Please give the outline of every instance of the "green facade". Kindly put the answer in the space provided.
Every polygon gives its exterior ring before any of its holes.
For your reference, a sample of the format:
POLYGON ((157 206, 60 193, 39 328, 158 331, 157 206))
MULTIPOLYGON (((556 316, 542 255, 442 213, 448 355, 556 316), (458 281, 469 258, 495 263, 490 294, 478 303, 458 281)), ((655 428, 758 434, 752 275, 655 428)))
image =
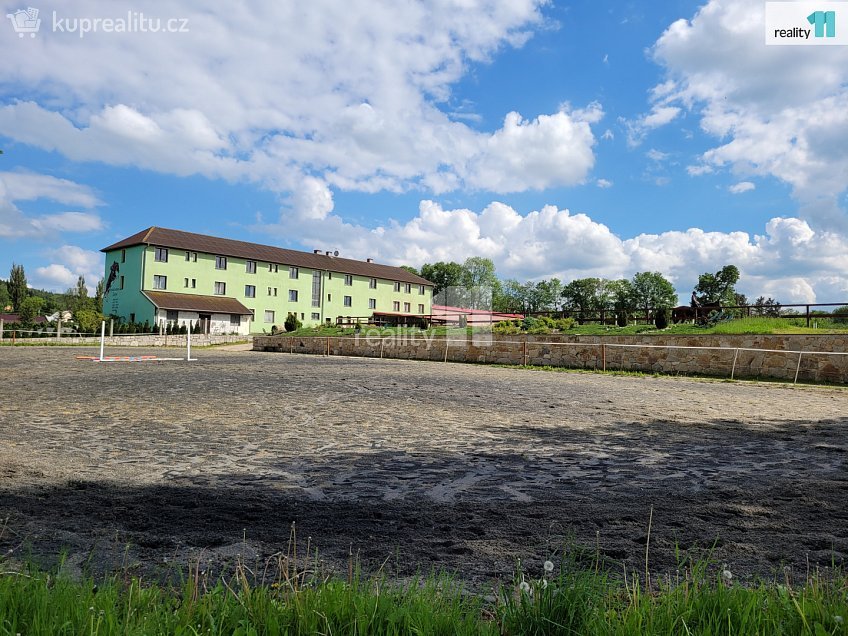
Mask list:
POLYGON ((167 261, 161 251, 157 261, 157 247, 153 245, 138 245, 130 247, 106 251, 106 278, 114 261, 119 262, 120 273, 110 292, 104 299, 104 313, 118 315, 125 321, 157 323, 156 307, 141 293, 145 290, 208 296, 216 296, 216 283, 225 285, 224 294, 217 294, 236 299, 254 312, 249 331, 255 333, 269 332, 273 326, 282 326, 289 312, 294 312, 306 326, 336 321, 338 317, 367 320, 374 312, 401 313, 413 315, 430 314, 432 305, 432 286, 414 284, 400 283, 400 291, 396 291, 396 281, 380 278, 376 279, 329 270, 317 270, 322 285, 316 307, 313 302, 313 269, 299 267, 295 278, 288 264, 254 260, 255 266, 248 267, 248 259, 226 256, 226 269, 216 267, 217 254, 167 248, 167 261), (253 287, 255 295, 251 298, 249 286, 253 287), (290 292, 296 292, 296 300, 291 297, 290 292), (345 305, 347 296, 351 306, 345 305))

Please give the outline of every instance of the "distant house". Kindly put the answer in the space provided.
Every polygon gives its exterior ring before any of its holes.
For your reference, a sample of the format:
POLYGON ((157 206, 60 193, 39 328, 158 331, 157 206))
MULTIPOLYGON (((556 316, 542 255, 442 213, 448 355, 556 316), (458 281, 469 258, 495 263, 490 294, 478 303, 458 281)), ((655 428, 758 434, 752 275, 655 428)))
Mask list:
POLYGON ((524 319, 524 314, 503 313, 486 310, 464 308, 460 307, 436 305, 432 305, 432 320, 434 323, 451 324, 456 324, 460 322, 463 315, 469 326, 482 326, 508 320, 524 319))
MULTIPOLYGON (((0 319, 5 323, 17 323, 21 322, 20 315, 15 313, 0 313, 0 319)), ((34 320, 35 324, 39 324, 45 323, 49 320, 43 316, 36 316, 34 320)))
POLYGON ((67 310, 62 311, 58 311, 53 314, 45 317, 47 322, 54 323, 61 319, 64 322, 69 322, 72 318, 72 313, 67 310))

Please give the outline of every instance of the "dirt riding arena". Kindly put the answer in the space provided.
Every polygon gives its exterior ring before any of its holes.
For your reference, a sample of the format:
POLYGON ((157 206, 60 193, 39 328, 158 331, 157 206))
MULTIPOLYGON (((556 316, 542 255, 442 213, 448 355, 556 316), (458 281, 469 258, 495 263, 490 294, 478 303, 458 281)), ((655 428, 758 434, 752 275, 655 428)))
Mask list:
MULTIPOLYGON (((0 356, 0 552, 7 558, 31 558, 48 565, 66 550, 68 568, 154 575, 173 563, 224 566, 240 559, 260 572, 267 558, 285 548, 294 521, 301 546, 309 536, 326 566, 346 572, 350 552, 358 553, 366 571, 381 567, 400 577, 441 567, 475 583, 509 579, 518 558, 531 570, 549 556, 556 557, 568 539, 601 553, 609 567, 642 570, 651 508, 650 567, 655 573, 676 573, 675 549, 717 546, 713 557, 740 578, 845 562, 848 548, 848 390, 836 388, 561 373, 443 363, 209 350, 196 351, 199 362, 91 363, 73 359, 94 350, 75 348, 2 348, 0 356)), ((185 355, 177 350, 138 351, 131 354, 185 355)))

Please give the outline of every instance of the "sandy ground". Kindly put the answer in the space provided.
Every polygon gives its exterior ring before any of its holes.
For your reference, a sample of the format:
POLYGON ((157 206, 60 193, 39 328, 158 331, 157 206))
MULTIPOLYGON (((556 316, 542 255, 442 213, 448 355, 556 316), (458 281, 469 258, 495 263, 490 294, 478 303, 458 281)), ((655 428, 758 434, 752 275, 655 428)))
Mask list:
MULTIPOLYGON (((509 579, 518 558, 532 571, 573 541, 601 554, 608 567, 642 569, 651 509, 650 566, 655 573, 676 573, 675 545, 696 553, 715 544, 714 558, 741 578, 846 562, 848 545, 848 389, 562 373, 427 362, 320 357, 240 351, 198 350, 199 362, 91 363, 74 358, 93 351, 76 348, 1 348, 0 357, 0 553, 11 559, 30 557, 49 566, 66 550, 68 567, 101 573, 117 570, 154 577, 172 566, 201 561, 204 569, 226 567, 241 559, 259 573, 270 556, 286 550, 293 521, 301 547, 309 536, 325 566, 346 572, 350 552, 357 553, 367 571, 381 566, 398 578, 442 567, 475 584, 509 579)), ((184 351, 128 351, 173 356, 184 351)))

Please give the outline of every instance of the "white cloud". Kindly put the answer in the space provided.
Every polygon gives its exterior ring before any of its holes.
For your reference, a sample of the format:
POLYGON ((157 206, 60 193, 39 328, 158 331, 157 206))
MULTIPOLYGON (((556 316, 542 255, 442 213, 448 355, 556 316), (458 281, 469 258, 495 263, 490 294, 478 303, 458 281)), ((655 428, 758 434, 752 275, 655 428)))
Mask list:
POLYGON ((7 172, 0 172, 0 194, 10 201, 26 201, 40 199, 47 199, 68 205, 77 205, 84 208, 93 208, 101 203, 98 198, 89 187, 64 179, 58 178, 48 175, 31 172, 7 172))
POLYGON ((332 204, 327 204, 325 193, 314 198, 324 215, 284 211, 277 224, 254 228, 264 233, 288 236, 296 230, 304 243, 336 248, 346 257, 360 258, 373 257, 388 263, 420 266, 423 262, 462 260, 472 255, 493 258, 500 276, 527 279, 555 276, 565 280, 591 276, 614 278, 627 277, 638 271, 662 271, 686 299, 700 274, 733 263, 741 269, 740 291, 754 297, 764 293, 785 302, 841 302, 848 289, 846 279, 834 273, 848 271, 848 239, 844 235, 815 229, 802 219, 777 217, 768 222, 762 235, 751 235, 746 232, 707 232, 699 228, 622 238, 589 216, 550 206, 523 215, 504 203, 494 202, 479 212, 466 209, 446 209, 432 201, 421 201, 417 215, 405 223, 391 222, 372 229, 349 223, 331 213, 332 204))
MULTIPOLYGON (((544 20, 540 10, 547 0, 456 0, 381 4, 378 11, 370 0, 349 0, 341 13, 332 0, 297 3, 257 2, 238 8, 189 0, 173 11, 158 4, 157 13, 175 12, 189 20, 190 33, 149 36, 134 34, 121 36, 121 46, 104 34, 82 38, 50 32, 22 46, 5 47, 0 84, 25 87, 0 107, 0 134, 41 148, 57 151, 74 160, 134 166, 179 175, 197 174, 234 180, 254 180, 281 192, 294 192, 307 174, 335 188, 368 192, 422 188, 440 192, 466 187, 506 192, 583 183, 594 162, 592 124, 599 120, 601 109, 594 105, 582 111, 565 107, 552 114, 510 113, 499 130, 479 131, 456 119, 480 122, 474 114, 448 110, 451 86, 465 74, 469 62, 485 63, 503 47, 521 47, 544 20)), ((71 15, 123 16, 136 6, 126 0, 103 4, 94 0, 80 0, 58 14, 71 15)))
POLYGON ((28 237, 49 238, 60 232, 73 232, 84 233, 102 229, 103 224, 99 215, 92 212, 63 212, 29 217, 18 208, 16 202, 44 199, 89 208, 100 204, 99 200, 90 188, 65 179, 60 179, 47 175, 28 172, 0 172, 0 238, 23 238, 28 237))
POLYGON ((79 275, 84 277, 90 294, 92 296, 97 282, 103 275, 103 255, 98 252, 88 250, 72 245, 62 245, 61 247, 46 251, 46 257, 49 262, 46 266, 36 267, 33 279, 33 286, 55 291, 64 291, 70 287, 75 286, 79 275))
POLYGON ((669 157, 669 154, 655 149, 651 149, 645 154, 649 159, 656 162, 661 162, 665 160, 669 157))
POLYGON ((609 180, 601 178, 600 178, 596 181, 596 185, 600 188, 605 189, 609 188, 613 186, 613 182, 609 180))
POLYGON ((812 47, 762 46, 763 5, 741 0, 711 0, 690 20, 679 20, 668 27, 653 48, 654 58, 665 67, 668 78, 651 93, 657 106, 684 108, 700 115, 702 129, 722 142, 701 155, 701 165, 689 171, 728 168, 741 175, 771 175, 791 185, 804 215, 820 226, 847 228, 845 209, 838 206, 838 196, 846 190, 848 169, 848 47, 812 47))
POLYGON ((642 143, 649 132, 654 129, 661 127, 669 123, 678 117, 682 111, 680 107, 656 104, 650 112, 634 120, 622 120, 626 128, 628 144, 631 147, 635 147, 642 143))
POLYGON ((756 188, 755 184, 749 181, 743 181, 730 186, 729 186, 728 190, 734 194, 739 194, 751 191, 756 188))

